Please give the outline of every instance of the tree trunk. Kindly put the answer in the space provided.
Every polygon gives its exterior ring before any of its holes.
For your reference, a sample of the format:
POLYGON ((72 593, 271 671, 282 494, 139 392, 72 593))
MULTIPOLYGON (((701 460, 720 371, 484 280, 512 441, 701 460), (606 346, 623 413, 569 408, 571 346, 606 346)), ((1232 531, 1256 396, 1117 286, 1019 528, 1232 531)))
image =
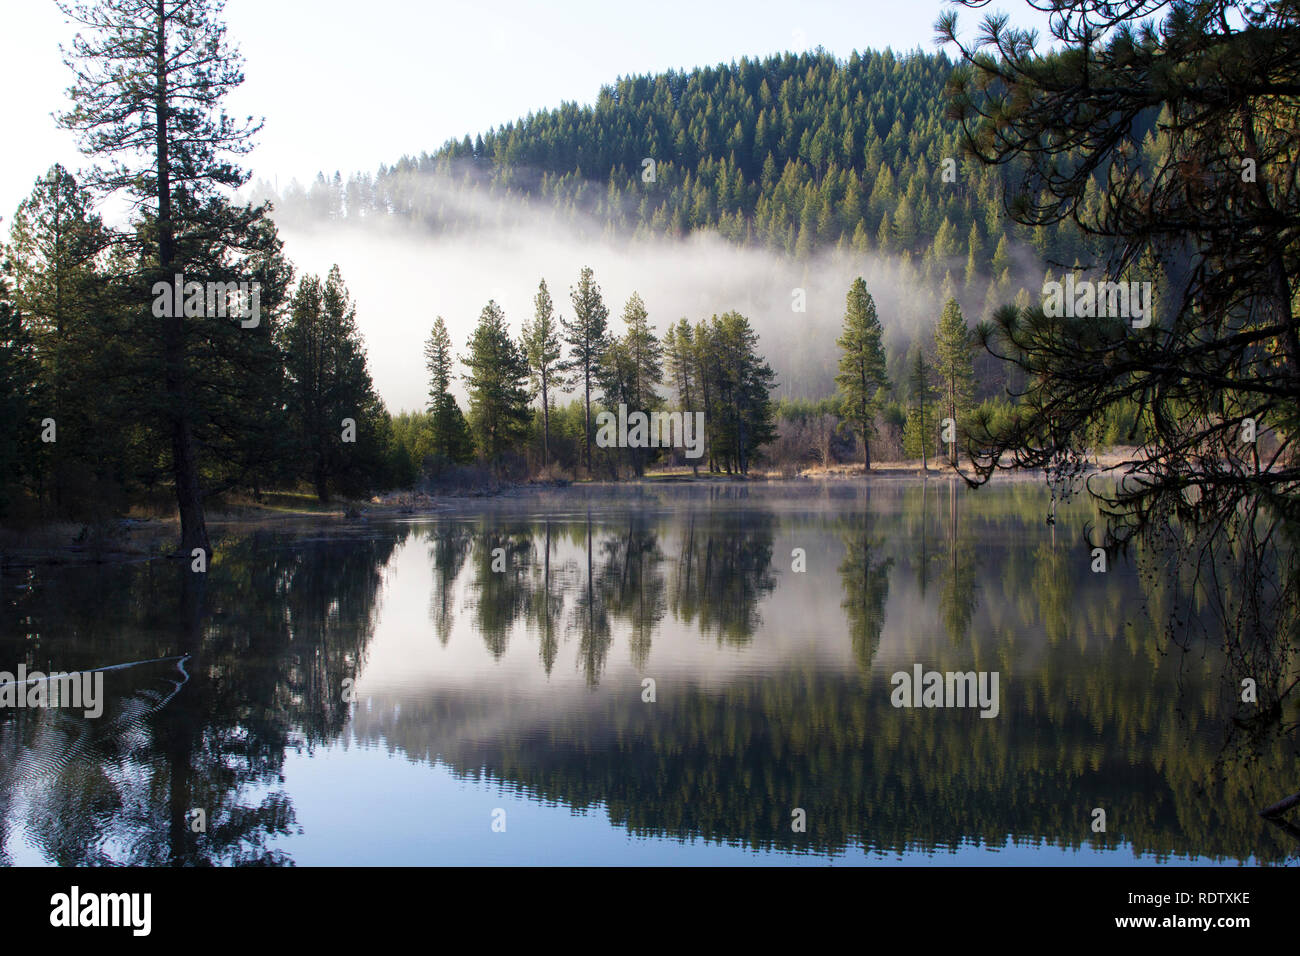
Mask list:
MULTIPOLYGON (((199 547, 208 555, 210 546, 205 524, 184 370, 184 332, 182 315, 165 320, 164 331, 165 389, 170 415, 174 481, 181 527, 181 551, 187 555, 199 547)), ((174 229, 171 217, 167 89, 166 11, 163 0, 157 0, 156 8, 157 24, 155 42, 157 95, 155 100, 156 112, 156 157, 160 274, 168 282, 174 281, 174 229)))
MULTIPOLYGON (((181 528, 183 554, 190 555, 194 549, 203 549, 206 557, 210 550, 209 540, 206 530, 197 464, 195 459, 193 440, 187 415, 183 411, 173 415, 172 434, 173 470, 181 528)), ((183 401, 184 389, 168 387, 169 396, 178 403, 183 401)), ((169 372, 169 387, 174 378, 169 372)))
POLYGON ((953 440, 949 448, 949 456, 951 464, 956 467, 958 458, 958 454, 956 436, 956 401, 955 378, 954 376, 950 390, 950 414, 953 425, 953 440))
POLYGON ((314 482, 316 491, 319 501, 323 504, 329 503, 330 497, 326 472, 322 461, 318 460, 315 469, 314 482))
POLYGON ((1267 807, 1260 811, 1260 815, 1266 817, 1271 817, 1280 815, 1295 806, 1300 804, 1300 792, 1287 797, 1267 807))
POLYGON ((544 427, 543 444, 543 464, 544 468, 549 467, 549 413, 548 390, 546 378, 542 376, 542 388, 544 427))
POLYGON ((923 471, 928 471, 928 464, 925 437, 927 433, 925 419, 925 407, 923 402, 920 407, 920 412, 921 426, 919 430, 923 463, 923 471))
POLYGON ((584 373, 584 415, 585 419, 584 440, 587 476, 591 477, 592 464, 591 447, 590 387, 590 373, 588 369, 584 373))

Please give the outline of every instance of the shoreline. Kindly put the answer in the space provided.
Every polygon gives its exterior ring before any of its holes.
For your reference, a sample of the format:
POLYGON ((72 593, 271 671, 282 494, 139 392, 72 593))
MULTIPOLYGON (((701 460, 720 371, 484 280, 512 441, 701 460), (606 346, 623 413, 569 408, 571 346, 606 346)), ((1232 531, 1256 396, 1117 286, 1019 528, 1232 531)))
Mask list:
MULTIPOLYGON (((489 491, 467 489, 427 492, 416 489, 388 492, 366 500, 338 498, 326 506, 307 496, 279 493, 266 496, 299 501, 299 508, 243 500, 210 509, 205 519, 209 529, 222 532, 325 527, 340 529, 364 527, 367 522, 480 510, 498 503, 541 498, 548 494, 575 494, 586 490, 602 497, 637 497, 649 491, 764 488, 865 487, 902 482, 945 481, 965 485, 962 475, 948 466, 923 469, 919 462, 877 462, 867 474, 860 464, 808 469, 790 477, 774 471, 744 476, 693 474, 688 470, 657 472, 627 480, 529 481, 502 485, 489 491)), ((39 566, 126 563, 156 560, 189 560, 177 551, 179 524, 177 517, 138 517, 126 515, 102 521, 40 521, 20 527, 0 527, 0 574, 6 575, 39 566)), ((992 485, 1015 484, 1044 480, 1042 468, 997 472, 986 483, 992 485)), ((1094 475, 1125 460, 1117 455, 1095 456, 1086 473, 1094 475)))

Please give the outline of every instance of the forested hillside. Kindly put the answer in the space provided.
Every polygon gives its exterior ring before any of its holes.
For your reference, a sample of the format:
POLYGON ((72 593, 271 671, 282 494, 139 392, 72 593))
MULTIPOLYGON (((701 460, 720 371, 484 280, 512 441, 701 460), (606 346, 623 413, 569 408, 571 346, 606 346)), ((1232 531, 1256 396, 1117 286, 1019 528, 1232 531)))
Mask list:
MULTIPOLYGON (((820 51, 618 80, 586 107, 568 103, 368 174, 320 176, 308 190, 292 184, 281 196, 261 181, 232 205, 204 206, 183 195, 168 207, 176 250, 151 211, 117 238, 100 220, 88 186, 56 164, 17 211, 0 263, 0 395, 16 428, 0 454, 9 467, 0 500, 52 514, 118 510, 161 489, 170 472, 183 489, 195 547, 204 547, 201 498, 229 491, 310 488, 320 500, 413 483, 474 460, 500 474, 616 475, 663 463, 747 475, 751 460, 792 472, 806 465, 932 457, 942 438, 954 458, 970 415, 1005 417, 1011 367, 977 350, 969 328, 1012 301, 1023 308, 1054 263, 1091 264, 1098 252, 1072 223, 1019 227, 1004 209, 1008 168, 975 166, 960 158, 957 123, 945 117, 952 62, 942 55, 871 52, 842 61, 820 51), (339 268, 294 275, 276 227, 315 224, 342 243, 341 226, 394 219, 471 245, 518 214, 521 224, 554 218, 587 250, 621 239, 675 240, 702 231, 765 253, 750 286, 724 288, 722 268, 705 276, 716 300, 690 314, 658 307, 667 279, 647 261, 617 326, 606 321, 627 292, 606 303, 585 261, 572 307, 551 313, 545 277, 519 261, 509 279, 539 290, 533 319, 489 301, 470 340, 453 341, 442 318, 426 314, 410 325, 410 347, 426 341, 429 407, 390 415, 371 379, 356 310, 339 268), (709 435, 703 459, 594 447, 594 415, 619 407, 707 415, 709 435), (194 300, 160 319, 155 296, 183 267, 206 280, 260 282, 260 314, 247 323, 194 300), (118 246, 151 265, 147 283, 118 246), (224 259, 216 227, 241 254, 224 259), (449 390, 464 383, 464 413, 449 390), (272 199, 274 223, 255 201, 272 199)), ((1129 431, 1128 413, 1110 415, 1102 443, 1129 431)), ((239 190, 247 178, 218 167, 208 178, 239 190)), ((1090 178, 1083 206, 1100 201, 1090 178)), ((167 206, 155 191, 140 194, 159 209, 167 206)), ((146 116, 150 102, 131 99, 131 109, 146 116)), ((124 178, 137 192, 156 180, 124 178)), ((478 276, 484 302, 496 291, 478 276)), ((160 153, 146 170, 174 160, 160 153)))
POLYGON ((263 182, 258 193, 279 200, 281 218, 349 218, 394 214, 440 229, 472 228, 464 210, 419 188, 420 177, 436 174, 465 186, 543 201, 574 219, 593 217, 602 231, 678 236, 708 228, 737 243, 755 244, 801 257, 828 246, 911 256, 931 279, 934 262, 956 267, 962 284, 1005 277, 1017 242, 1033 249, 1040 260, 1068 263, 1089 258, 1091 250, 1073 227, 1025 229, 1006 218, 999 172, 962 160, 957 143, 958 125, 945 117, 945 86, 954 64, 943 54, 896 55, 888 51, 857 53, 844 62, 824 52, 780 55, 681 72, 623 78, 600 91, 594 106, 562 105, 379 169, 376 174, 319 176, 309 189, 293 184, 279 197, 263 182))

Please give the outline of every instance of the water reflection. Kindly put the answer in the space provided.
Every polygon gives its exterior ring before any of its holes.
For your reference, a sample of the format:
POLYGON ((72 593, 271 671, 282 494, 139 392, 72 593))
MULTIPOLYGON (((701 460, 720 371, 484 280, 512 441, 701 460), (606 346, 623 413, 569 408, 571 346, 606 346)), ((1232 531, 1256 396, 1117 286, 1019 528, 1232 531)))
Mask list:
POLYGON ((0 789, 6 802, 0 814, 5 862, 32 862, 33 855, 60 864, 283 864, 291 861, 286 851, 267 847, 270 837, 292 831, 293 805, 280 777, 286 751, 337 739, 350 715, 339 691, 345 678, 355 679, 363 666, 386 563, 401 537, 389 535, 362 541, 300 541, 292 549, 266 535, 226 542, 205 581, 177 563, 59 569, 4 582, 2 658, 49 670, 89 669, 186 654, 184 662, 134 664, 106 672, 108 711, 95 721, 67 711, 0 710, 0 789), (194 810, 203 810, 202 829, 194 810))
POLYGON ((890 575, 894 566, 894 558, 882 556, 886 550, 884 536, 876 533, 872 514, 868 512, 843 518, 845 528, 840 534, 845 556, 839 567, 844 598, 841 604, 857 664, 864 673, 868 673, 880 643, 885 621, 885 610, 889 592, 890 575))
MULTIPOLYGON (((1124 847, 1140 853, 1277 861, 1295 857, 1294 837, 1257 817, 1258 809, 1292 790, 1295 740, 1254 741, 1251 761, 1226 745, 1236 713, 1223 702, 1237 674, 1214 640, 1191 641, 1195 654, 1168 653, 1159 612, 1181 585, 1120 566, 1096 575, 1078 541, 1090 515, 1078 507, 1045 526, 1039 489, 1015 484, 971 494, 944 482, 825 490, 813 497, 751 496, 748 489, 642 492, 634 503, 588 496, 516 502, 404 524, 344 527, 329 536, 265 532, 224 538, 206 579, 171 564, 7 570, 4 580, 0 646, 6 666, 67 670, 149 661, 109 672, 110 706, 99 721, 57 711, 0 711, 0 847, 4 862, 224 864, 289 864, 299 847, 328 848, 333 833, 301 827, 294 804, 321 787, 286 774, 286 759, 331 760, 323 776, 352 774, 360 752, 379 747, 425 764, 439 762, 477 787, 495 784, 578 811, 598 808, 611 822, 606 837, 725 841, 767 850, 927 852, 968 843, 1124 847), (1002 714, 987 721, 973 711, 893 709, 888 677, 916 662, 938 670, 999 670, 1002 714), (1091 808, 1107 808, 1108 833, 1090 832, 1091 808), (794 807, 807 811, 807 833, 791 831, 794 807), (794 548, 805 550, 807 571, 791 567, 794 548), (655 702, 643 700, 644 679, 655 680, 655 702), (204 809, 207 827, 196 831, 193 810, 204 809)), ((349 823, 382 842, 402 838, 379 787, 349 823)), ((476 848, 462 849, 449 862, 474 862, 476 848)))

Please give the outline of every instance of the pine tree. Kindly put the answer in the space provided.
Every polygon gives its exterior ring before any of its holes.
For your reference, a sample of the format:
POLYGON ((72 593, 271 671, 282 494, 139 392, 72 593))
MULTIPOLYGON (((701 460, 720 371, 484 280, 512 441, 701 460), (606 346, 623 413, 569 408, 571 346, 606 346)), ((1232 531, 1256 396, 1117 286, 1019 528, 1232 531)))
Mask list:
POLYGON ((705 413, 710 429, 709 447, 711 459, 716 458, 728 474, 746 475, 753 459, 762 447, 775 437, 775 416, 769 392, 775 387, 775 374, 758 351, 758 338, 747 318, 739 313, 733 311, 711 318, 706 334, 697 329, 695 337, 698 349, 703 346, 701 367, 698 375, 711 379, 712 414, 705 413))
POLYGON ((932 406, 932 387, 930 383, 930 371, 922 348, 918 344, 913 351, 913 356, 909 364, 909 374, 908 381, 910 394, 909 413, 904 429, 904 452, 909 458, 922 457, 923 470, 928 470, 928 458, 934 446, 934 418, 932 406))
POLYGON ((535 313, 531 322, 525 322, 522 332, 522 344, 534 393, 541 396, 543 419, 543 466, 548 465, 550 460, 550 414, 552 389, 567 389, 569 382, 563 377, 567 367, 562 361, 562 348, 560 338, 560 325, 554 314, 553 304, 544 278, 534 299, 535 313))
POLYGON ((721 370, 716 330, 716 316, 714 322, 701 321, 695 326, 689 339, 693 381, 697 384, 699 410, 703 410, 708 428, 705 441, 709 473, 715 473, 719 470, 714 438, 719 433, 713 430, 714 423, 721 422, 722 416, 718 403, 719 385, 721 370))
POLYGON ((304 275, 293 298, 290 321, 284 332, 284 352, 289 382, 288 413, 303 456, 302 477, 311 480, 320 502, 329 502, 333 485, 344 491, 360 491, 376 469, 375 428, 383 413, 368 371, 363 343, 356 322, 356 311, 336 264, 322 283, 317 276, 304 275))
POLYGON ((1012 262, 1010 256, 1008 240, 1004 232, 1000 237, 990 264, 994 281, 1001 284, 1008 280, 1012 262))
POLYGON ((893 222, 894 238, 898 249, 904 251, 911 251, 918 240, 919 232, 919 227, 915 210, 912 204, 906 195, 899 201, 894 213, 893 222))
POLYGON ((648 320, 648 314, 644 303, 638 293, 633 292, 625 306, 622 317, 627 329, 622 339, 628 356, 632 373, 628 393, 629 407, 647 412, 659 408, 660 398, 656 388, 663 382, 663 361, 662 348, 648 320))
POLYGON ((968 246, 968 256, 964 276, 964 281, 968 291, 978 274, 981 261, 982 249, 979 233, 978 224, 972 220, 967 242, 968 246))
POLYGON ((0 276, 0 424, 0 516, 9 513, 17 499, 21 498, 27 485, 36 478, 41 413, 39 407, 42 398, 39 367, 34 344, 13 302, 7 282, 0 276))
POLYGON ((948 298, 935 331, 936 372, 942 384, 942 404, 944 417, 953 420, 954 434, 948 450, 951 465, 957 463, 957 424, 970 408, 974 392, 974 378, 971 334, 956 300, 948 298))
POLYGON ((870 443, 876 432, 875 419, 879 404, 878 392, 889 385, 883 341, 883 330, 876 313, 876 307, 863 279, 859 277, 854 280, 848 293, 842 333, 836 344, 841 350, 839 373, 836 378, 841 415, 863 442, 865 471, 871 470, 870 443))
POLYGON ((1239 568, 1288 567, 1286 572, 1235 584, 1232 590, 1249 594, 1252 582, 1271 591, 1266 618, 1219 590, 1220 580, 1200 581, 1236 609, 1220 613, 1225 624, 1235 615, 1230 642, 1266 640, 1289 629, 1300 606, 1300 575, 1278 535, 1298 511, 1293 442, 1300 420, 1300 319, 1297 315, 1299 188, 1294 161, 1300 141, 1294 95, 1300 42, 1293 2, 1176 3, 1152 23, 1150 7, 1083 0, 1058 7, 1050 51, 1025 47, 1025 31, 1002 24, 971 46, 960 41, 951 12, 935 25, 942 40, 958 49, 964 67, 954 73, 950 114, 961 121, 963 149, 997 171, 1025 198, 1006 207, 1020 230, 1071 220, 1081 241, 1073 256, 1053 256, 1054 262, 1084 261, 1122 282, 1151 254, 1174 267, 1160 293, 1161 315, 1143 332, 1122 321, 1046 320, 1041 309, 999 308, 981 336, 992 351, 1007 355, 1026 377, 1018 414, 980 431, 976 477, 984 482, 1002 467, 1044 467, 1093 445, 1099 429, 1128 414, 1137 400, 1147 429, 1140 446, 1114 467, 1117 479, 1093 494, 1104 501, 1106 547, 1123 548, 1142 538, 1181 562, 1180 542, 1196 540, 1196 568, 1213 570, 1220 546, 1239 568), (1282 442, 1267 468, 1256 443, 1243 441, 1239 429, 1266 420, 1282 442), (1261 508, 1279 521, 1259 530, 1261 508), (1152 127, 1158 142, 1143 142, 1152 127))
POLYGON ((118 390, 111 387, 109 370, 98 360, 116 352, 103 306, 106 277, 100 274, 96 259, 109 240, 99 217, 92 212, 92 196, 64 169, 57 164, 36 183, 31 195, 18 206, 11 231, 8 267, 14 277, 13 307, 26 329, 40 363, 43 388, 42 417, 55 419, 58 441, 39 445, 41 485, 57 511, 113 497, 102 481, 89 488, 84 480, 121 456, 122 422, 110 423, 107 413, 118 405, 118 390), (80 484, 78 502, 71 501, 74 484, 80 484))
MULTIPOLYGON (((687 415, 694 411, 698 389, 695 370, 695 347, 693 330, 687 319, 682 316, 675 325, 670 325, 663 339, 663 360, 669 383, 676 393, 676 408, 687 415)), ((698 476, 698 459, 692 459, 693 472, 698 476)))
POLYGON ((489 301, 480 314, 479 320, 467 345, 469 353, 462 362, 470 371, 463 376, 469 393, 470 410, 468 418, 480 455, 494 466, 498 466, 504 452, 525 437, 529 423, 527 382, 528 366, 520 348, 509 335, 503 312, 494 301, 489 301))
POLYGON ((865 224, 865 220, 859 219, 854 229, 851 242, 852 249, 856 252, 863 253, 871 252, 871 241, 865 224))
MULTIPOLYGON (((614 410, 621 402, 631 411, 650 412, 659 409, 660 399, 656 388, 663 380, 662 349, 648 321, 648 315, 643 299, 634 291, 625 306, 622 317, 627 330, 622 337, 610 343, 602 360, 601 378, 606 406, 614 410)), ((643 472, 651 452, 644 448, 629 448, 626 455, 639 477, 643 472)))
MULTIPOLYGON (((220 0, 191 0, 185 3, 157 4, 133 0, 98 0, 92 5, 59 4, 62 12, 85 30, 74 37, 69 62, 73 69, 72 110, 60 117, 60 123, 78 134, 82 151, 111 161, 92 175, 91 185, 110 193, 123 188, 148 209, 155 229, 135 233, 146 240, 139 257, 153 280, 168 282, 188 264, 178 254, 178 237, 193 230, 219 236, 234 251, 261 219, 260 210, 240 216, 227 216, 219 190, 242 187, 248 176, 227 158, 247 152, 260 124, 234 122, 221 107, 226 94, 243 81, 240 57, 226 42, 220 0)), ((203 510, 200 463, 195 428, 203 396, 196 393, 188 371, 195 345, 183 315, 160 320, 164 364, 162 412, 167 416, 173 475, 181 525, 182 551, 210 550, 203 510)))
POLYGON ((959 249, 959 243, 956 230, 948 218, 944 217, 935 235, 932 245, 933 258, 942 267, 948 266, 947 260, 956 255, 959 249))
POLYGON ((593 384, 597 384, 602 356, 610 344, 607 327, 608 309, 604 304, 599 286, 595 283, 592 268, 584 266, 581 271, 578 287, 571 289, 571 299, 574 309, 574 317, 571 322, 562 318, 560 322, 566 344, 570 347, 569 366, 583 386, 584 404, 584 425, 583 444, 586 466, 589 473, 592 465, 591 443, 592 439, 591 394, 593 384))
POLYGON ((880 222, 876 237, 876 246, 882 253, 887 252, 895 248, 895 244, 893 238, 893 228, 889 212, 886 210, 880 222))
POLYGON ((451 340, 442 316, 437 316, 425 346, 426 366, 430 376, 429 405, 432 465, 439 470, 444 462, 461 463, 471 460, 474 452, 473 441, 463 414, 455 397, 450 391, 455 360, 451 340))

